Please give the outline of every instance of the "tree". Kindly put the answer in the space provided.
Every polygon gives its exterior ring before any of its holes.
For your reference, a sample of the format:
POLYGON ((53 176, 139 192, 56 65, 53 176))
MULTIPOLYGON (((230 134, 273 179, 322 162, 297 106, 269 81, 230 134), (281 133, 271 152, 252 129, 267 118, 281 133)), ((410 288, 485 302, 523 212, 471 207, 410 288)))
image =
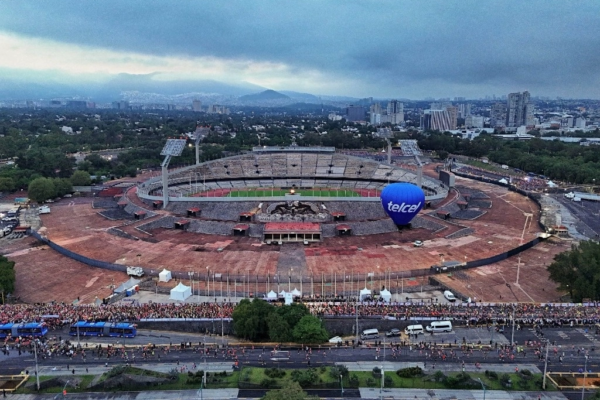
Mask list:
POLYGON ((240 337, 250 340, 262 340, 268 338, 268 328, 267 321, 270 313, 274 307, 263 300, 255 299, 251 302, 247 299, 243 299, 233 312, 232 316, 235 334, 240 337))
POLYGON ((76 170, 73 174, 70 179, 73 186, 89 186, 91 183, 91 179, 90 174, 86 171, 80 170, 76 170))
POLYGON ((13 293, 15 289, 15 273, 14 268, 15 262, 8 260, 5 256, 0 256, 0 291, 2 294, 2 300, 4 303, 4 295, 7 293, 13 293))
POLYGON ((38 202, 42 202, 48 199, 52 198, 56 196, 56 189, 52 180, 47 178, 39 178, 32 180, 28 187, 28 194, 29 198, 33 200, 38 202))
POLYGON ((267 319, 270 340, 276 342, 287 342, 292 340, 292 332, 288 323, 284 317, 277 312, 271 312, 267 319))
POLYGON ((300 319, 293 330, 293 337, 296 342, 303 343, 321 343, 326 341, 329 337, 328 333, 318 318, 311 315, 306 315, 300 319))
POLYGON ((8 178, 0 177, 0 192, 10 192, 14 190, 15 188, 15 184, 13 179, 12 178, 8 178))
POLYGON ((586 298, 594 300, 600 299, 600 244, 592 241, 584 241, 577 245, 573 245, 570 251, 564 252, 559 254, 554 257, 554 262, 546 268, 550 274, 550 279, 559 284, 559 290, 568 291, 573 302, 580 302, 586 298))
POLYGON ((284 380, 281 389, 276 389, 268 391, 261 399, 264 400, 317 400, 320 398, 316 396, 311 396, 307 395, 307 393, 303 391, 301 386, 295 381, 284 380))
POLYGON ((60 197, 64 196, 65 194, 72 193, 73 189, 72 184, 70 180, 66 178, 54 178, 53 181, 54 186, 56 191, 56 195, 60 197))

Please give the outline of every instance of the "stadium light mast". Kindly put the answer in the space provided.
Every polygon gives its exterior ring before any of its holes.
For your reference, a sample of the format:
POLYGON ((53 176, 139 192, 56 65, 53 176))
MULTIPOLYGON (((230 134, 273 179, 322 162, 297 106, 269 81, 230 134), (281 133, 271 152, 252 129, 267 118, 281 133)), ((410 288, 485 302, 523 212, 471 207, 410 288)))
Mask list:
POLYGON ((200 156, 199 158, 200 153, 199 144, 210 132, 210 128, 208 127, 198 127, 198 125, 194 133, 193 137, 195 144, 195 153, 196 165, 200 165, 200 156))
POLYGON ((165 157, 161 165, 162 173, 163 201, 163 208, 167 207, 169 201, 168 184, 168 166, 170 162, 172 157, 176 156, 180 156, 184 148, 186 143, 186 139, 168 139, 160 154, 161 155, 165 156, 165 157))

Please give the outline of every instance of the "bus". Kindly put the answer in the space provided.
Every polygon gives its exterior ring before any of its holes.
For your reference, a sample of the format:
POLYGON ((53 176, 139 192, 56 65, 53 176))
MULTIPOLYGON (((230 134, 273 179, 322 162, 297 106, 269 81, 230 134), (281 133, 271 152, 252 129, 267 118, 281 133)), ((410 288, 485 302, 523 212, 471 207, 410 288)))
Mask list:
POLYGON ((273 361, 286 361, 290 359, 290 352, 288 351, 281 351, 273 350, 275 351, 271 351, 271 358, 269 358, 273 361))
POLYGON ((97 337, 101 336, 114 337, 122 337, 131 338, 136 337, 137 333, 136 325, 128 323, 93 322, 80 321, 71 325, 69 332, 69 336, 93 336, 97 337))
POLYGON ((42 322, 38 323, 9 323, 0 325, 0 339, 24 337, 30 337, 39 338, 44 336, 48 333, 48 328, 46 324, 42 322))

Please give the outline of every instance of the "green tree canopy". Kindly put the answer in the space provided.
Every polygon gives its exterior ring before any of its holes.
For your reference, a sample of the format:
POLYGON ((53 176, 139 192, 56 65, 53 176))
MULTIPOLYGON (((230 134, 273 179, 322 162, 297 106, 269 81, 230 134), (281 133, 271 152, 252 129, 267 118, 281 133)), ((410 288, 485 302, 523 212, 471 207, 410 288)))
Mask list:
POLYGON ((33 200, 38 202, 42 202, 48 199, 52 198, 56 196, 56 189, 53 180, 48 178, 39 178, 32 180, 28 187, 28 194, 29 198, 33 200))
POLYGON ((568 292, 573 302, 580 302, 584 299, 590 299, 595 301, 600 299, 600 244, 592 241, 584 241, 578 245, 573 245, 570 251, 565 252, 558 254, 554 257, 554 262, 546 268, 550 274, 550 279, 559 284, 559 289, 568 292))
POLYGON ((328 333, 318 318, 312 315, 306 315, 300 319, 293 330, 293 336, 295 341, 301 343, 322 343, 328 339, 328 333))
POLYGON ((317 400, 320 398, 315 396, 310 396, 305 392, 303 391, 301 386, 297 382, 288 380, 284 380, 281 389, 274 389, 267 392, 265 396, 262 397, 262 400, 317 400))
POLYGON ((73 186, 89 186, 91 183, 91 179, 90 174, 86 171, 78 170, 73 173, 73 174, 70 179, 73 186))
POLYGON ((15 272, 14 268, 15 262, 8 260, 5 256, 0 256, 0 291, 3 295, 2 294, 2 299, 4 299, 4 295, 8 293, 13 293, 15 289, 15 272))

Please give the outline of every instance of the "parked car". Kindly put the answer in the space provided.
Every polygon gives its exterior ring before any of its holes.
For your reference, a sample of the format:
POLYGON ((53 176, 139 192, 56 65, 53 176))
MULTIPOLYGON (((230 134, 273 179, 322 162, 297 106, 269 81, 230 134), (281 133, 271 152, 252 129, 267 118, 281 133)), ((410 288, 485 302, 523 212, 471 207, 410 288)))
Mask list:
POLYGON ((399 329, 395 328, 394 328, 387 332, 386 333, 386 337, 390 337, 399 336, 401 335, 401 331, 399 329))
POLYGON ((414 247, 421 247, 423 246, 423 242, 419 240, 417 240, 413 243, 414 247))

